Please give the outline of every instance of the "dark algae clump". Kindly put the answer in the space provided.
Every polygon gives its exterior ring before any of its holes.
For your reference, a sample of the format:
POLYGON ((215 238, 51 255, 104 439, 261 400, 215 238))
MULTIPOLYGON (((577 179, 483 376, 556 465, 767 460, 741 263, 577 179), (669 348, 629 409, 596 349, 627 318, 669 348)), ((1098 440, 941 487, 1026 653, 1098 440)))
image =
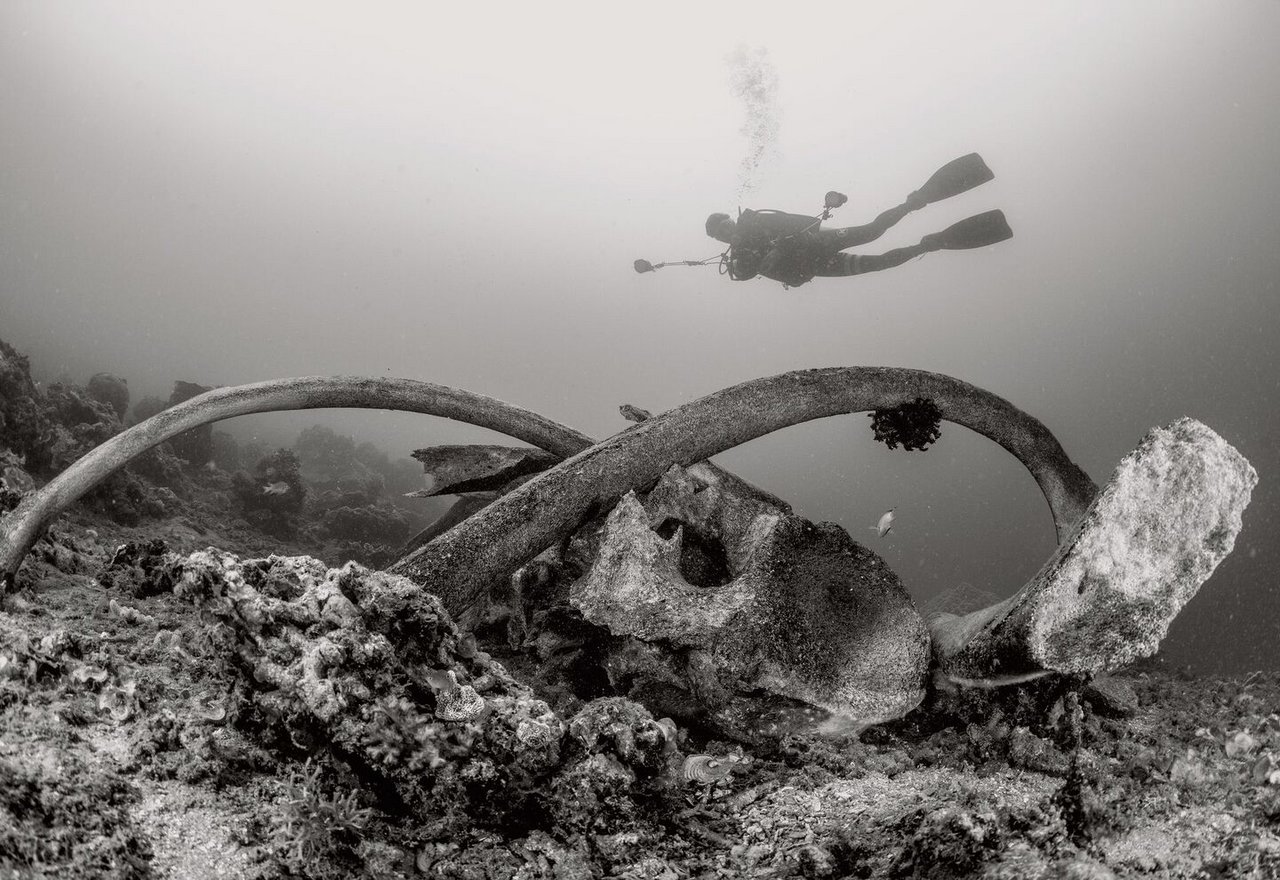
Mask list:
POLYGON ((136 823, 130 808, 139 801, 139 793, 132 784, 116 772, 92 768, 72 753, 53 766, 0 757, 0 876, 66 878, 118 878, 122 880, 146 880, 159 876, 151 869, 152 847, 147 833, 136 823))
POLYGON ((906 450, 924 450, 940 437, 941 413, 932 400, 917 397, 912 401, 906 402, 896 407, 873 410, 869 415, 875 440, 884 443, 891 450, 900 445, 906 450))

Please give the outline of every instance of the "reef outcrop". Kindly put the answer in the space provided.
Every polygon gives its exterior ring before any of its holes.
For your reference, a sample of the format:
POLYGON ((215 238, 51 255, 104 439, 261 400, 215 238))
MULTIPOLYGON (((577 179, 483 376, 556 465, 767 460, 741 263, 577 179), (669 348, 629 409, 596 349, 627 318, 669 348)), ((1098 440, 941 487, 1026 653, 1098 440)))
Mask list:
POLYGON ((197 607, 209 622, 206 633, 233 686, 216 715, 283 757, 334 761, 353 774, 385 810, 415 819, 443 841, 475 825, 527 830, 552 827, 601 833, 622 831, 638 821, 637 803, 673 796, 680 762, 672 727, 659 724, 639 705, 619 698, 594 701, 562 718, 476 645, 474 637, 458 630, 437 598, 405 579, 350 564, 335 570, 308 556, 242 560, 214 549, 181 556, 149 546, 119 551, 104 574, 114 586, 142 596, 167 588, 197 607))
POLYGON ((101 372, 90 377, 86 389, 90 397, 111 407, 119 420, 123 421, 129 409, 130 397, 127 380, 110 373, 101 372))

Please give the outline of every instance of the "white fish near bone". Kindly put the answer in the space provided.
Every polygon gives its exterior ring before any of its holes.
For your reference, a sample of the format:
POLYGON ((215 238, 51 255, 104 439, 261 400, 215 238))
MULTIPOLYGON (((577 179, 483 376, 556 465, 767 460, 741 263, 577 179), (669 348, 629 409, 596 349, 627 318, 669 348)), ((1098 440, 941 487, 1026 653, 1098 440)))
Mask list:
POLYGON ((878 537, 884 537, 892 528, 895 517, 895 512, 896 508, 891 508, 882 515, 879 520, 877 525, 868 528, 878 531, 878 537))

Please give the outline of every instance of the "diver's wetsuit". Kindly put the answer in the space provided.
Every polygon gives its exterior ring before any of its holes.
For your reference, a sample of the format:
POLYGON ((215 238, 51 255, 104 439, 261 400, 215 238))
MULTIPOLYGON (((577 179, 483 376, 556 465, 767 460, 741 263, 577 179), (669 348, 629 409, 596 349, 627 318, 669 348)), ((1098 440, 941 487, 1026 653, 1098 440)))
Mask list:
POLYGON ((744 210, 738 219, 730 245, 730 277, 736 280, 746 280, 759 275, 793 286, 804 284, 816 276, 829 277, 845 276, 891 268, 928 251, 922 244, 895 249, 880 255, 840 254, 844 249, 874 241, 911 211, 924 204, 908 201, 879 215, 874 221, 866 225, 833 229, 820 229, 820 218, 769 210, 744 210))

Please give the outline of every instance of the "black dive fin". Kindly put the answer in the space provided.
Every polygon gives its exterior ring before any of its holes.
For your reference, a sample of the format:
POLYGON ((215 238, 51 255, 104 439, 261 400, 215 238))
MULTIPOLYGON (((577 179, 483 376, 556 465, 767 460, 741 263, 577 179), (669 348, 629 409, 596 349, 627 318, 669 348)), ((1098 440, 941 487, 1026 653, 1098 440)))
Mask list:
POLYGON ((928 203, 936 202, 964 192, 980 185, 994 178, 994 174, 977 153, 972 153, 951 161, 939 168, 917 192, 928 203))
POLYGON ((921 242, 932 249, 970 249, 992 245, 1011 238, 1013 233, 1002 211, 995 209, 961 220, 940 232, 925 236, 921 242))

